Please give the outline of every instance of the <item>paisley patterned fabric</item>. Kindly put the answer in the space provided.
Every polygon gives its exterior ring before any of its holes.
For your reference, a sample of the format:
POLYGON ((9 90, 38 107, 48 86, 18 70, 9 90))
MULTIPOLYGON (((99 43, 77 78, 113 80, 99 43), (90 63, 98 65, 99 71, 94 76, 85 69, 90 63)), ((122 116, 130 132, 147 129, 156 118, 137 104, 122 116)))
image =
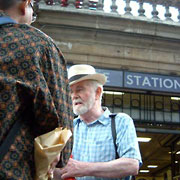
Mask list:
MULTIPOLYGON (((34 27, 23 24, 8 24, 0 26, 0 146, 6 137, 15 121, 19 118, 23 118, 23 124, 15 139, 13 144, 10 147, 2 162, 0 162, 0 180, 8 180, 29 180, 34 179, 35 172, 33 150, 34 152, 34 139, 35 137, 52 130, 58 126, 67 127, 68 129, 72 129, 72 120, 73 118, 71 101, 66 68, 66 63, 60 51, 50 37, 34 27)), ((63 151, 60 164, 62 166, 66 164, 71 152, 72 146, 72 138, 63 151)), ((4 16, 1 12, 0 16, 4 16)))

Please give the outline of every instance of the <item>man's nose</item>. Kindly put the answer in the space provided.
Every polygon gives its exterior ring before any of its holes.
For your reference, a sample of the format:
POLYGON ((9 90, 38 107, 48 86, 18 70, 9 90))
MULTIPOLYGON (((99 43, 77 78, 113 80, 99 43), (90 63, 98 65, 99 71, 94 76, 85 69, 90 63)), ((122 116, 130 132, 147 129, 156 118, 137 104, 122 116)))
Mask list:
POLYGON ((78 95, 77 94, 73 92, 71 95, 72 99, 73 100, 78 98, 78 95))

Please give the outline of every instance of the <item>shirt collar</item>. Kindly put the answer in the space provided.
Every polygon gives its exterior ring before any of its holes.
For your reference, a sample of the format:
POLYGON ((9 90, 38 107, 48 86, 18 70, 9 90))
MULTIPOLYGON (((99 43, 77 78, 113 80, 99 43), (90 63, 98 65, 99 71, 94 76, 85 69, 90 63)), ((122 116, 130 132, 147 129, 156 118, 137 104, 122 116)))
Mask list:
MULTIPOLYGON (((88 125, 93 124, 97 122, 102 123, 100 124, 107 125, 109 122, 109 116, 111 113, 107 107, 103 107, 104 113, 96 120, 90 123, 90 124, 88 125)), ((74 119, 73 124, 74 122, 74 126, 78 123, 82 122, 82 121, 79 116, 78 117, 74 119)))
POLYGON ((108 108, 107 107, 103 107, 104 113, 100 116, 101 117, 97 120, 104 125, 107 125, 109 122, 109 115, 111 114, 108 108))
POLYGON ((2 11, 0 11, 0 17, 1 21, 0 19, 0 25, 9 24, 9 23, 12 24, 16 24, 17 22, 5 13, 2 11))

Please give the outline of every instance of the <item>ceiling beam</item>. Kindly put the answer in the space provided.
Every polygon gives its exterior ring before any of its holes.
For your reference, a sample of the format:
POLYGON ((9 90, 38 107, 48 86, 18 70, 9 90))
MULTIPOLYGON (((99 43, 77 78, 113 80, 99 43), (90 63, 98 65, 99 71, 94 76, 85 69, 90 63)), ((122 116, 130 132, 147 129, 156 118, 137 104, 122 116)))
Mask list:
POLYGON ((136 127, 136 131, 139 132, 148 133, 152 133, 167 134, 173 134, 180 135, 180 130, 165 129, 161 129, 151 128, 144 128, 136 127))

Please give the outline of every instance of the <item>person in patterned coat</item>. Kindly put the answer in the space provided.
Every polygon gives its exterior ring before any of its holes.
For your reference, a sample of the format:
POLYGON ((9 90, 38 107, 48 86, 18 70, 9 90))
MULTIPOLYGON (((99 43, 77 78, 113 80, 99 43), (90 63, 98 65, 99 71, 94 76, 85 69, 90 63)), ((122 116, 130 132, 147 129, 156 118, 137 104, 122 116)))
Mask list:
MULTIPOLYGON (((73 113, 66 67, 66 62, 61 52, 51 38, 39 30, 31 26, 33 11, 33 2, 30 0, 0 0, 0 156, 2 156, 2 146, 16 122, 20 122, 20 127, 10 139, 13 140, 6 149, 7 152, 5 153, 0 162, 0 180, 29 180, 34 179, 35 174, 34 155, 34 138, 50 131, 59 126, 66 127, 72 130, 72 125, 73 113)), ((71 153, 72 147, 72 139, 70 139, 63 151, 60 160, 59 165, 62 166, 66 165, 71 153)))

